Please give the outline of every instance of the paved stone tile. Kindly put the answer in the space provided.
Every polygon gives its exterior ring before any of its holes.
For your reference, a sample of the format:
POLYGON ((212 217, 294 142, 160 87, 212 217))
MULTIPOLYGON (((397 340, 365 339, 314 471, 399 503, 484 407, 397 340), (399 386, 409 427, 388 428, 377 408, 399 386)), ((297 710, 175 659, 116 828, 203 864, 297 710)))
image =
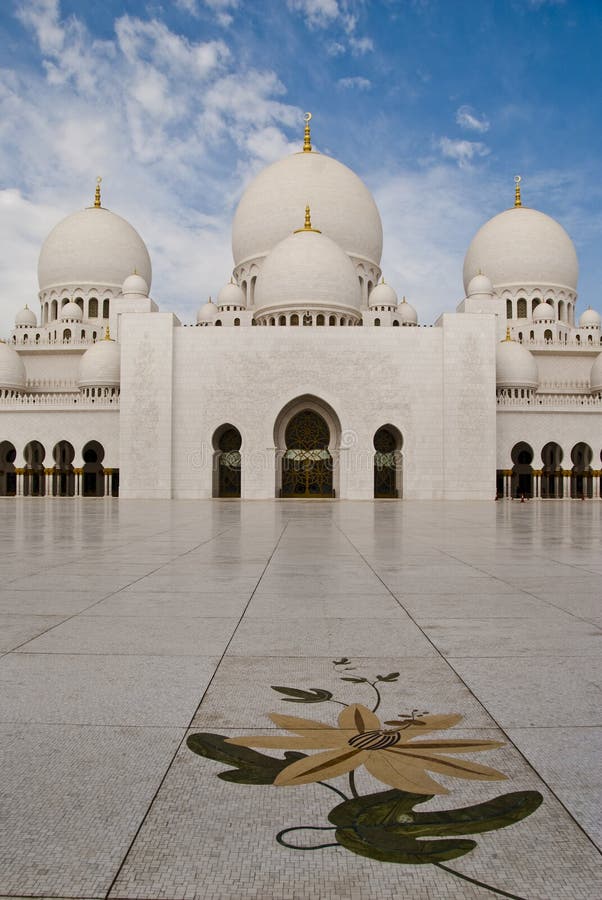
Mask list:
POLYGON ((186 726, 190 720, 213 674, 217 658, 186 656, 70 655, 64 654, 14 653, 0 658, 0 722, 124 725, 186 726))
POLYGON ((165 656, 169 657, 186 655, 203 656, 221 655, 231 637, 238 620, 234 618, 193 618, 179 617, 171 619, 113 616, 91 616, 81 615, 68 621, 37 639, 29 641, 22 649, 28 653, 115 654, 133 654, 165 656))
POLYGON ((11 650, 22 645, 27 646, 27 642, 63 621, 63 617, 57 616, 30 615, 16 614, 8 615, 0 614, 0 652, 11 650))
POLYGON ((7 589, 0 591, 0 614, 7 613, 26 615, 58 616, 62 618, 81 612, 106 596, 108 592, 83 590, 79 592, 75 591, 60 591, 39 590, 31 591, 7 589))
POLYGON ((172 728, 111 728, 64 725, 28 725, 0 725, 0 781, 3 793, 0 850, 0 894, 48 894, 71 897, 104 896, 171 759, 185 731, 172 728))
POLYGON ((600 657, 602 646, 602 631, 588 623, 566 616, 566 621, 555 617, 548 620, 499 618, 494 621, 490 619, 442 619, 435 621, 427 620, 420 625, 443 655, 453 657, 519 657, 549 656, 553 654, 563 657, 600 657))
POLYGON ((415 620, 421 622, 436 619, 510 618, 514 620, 526 618, 557 618, 566 620, 567 616, 565 611, 543 600, 524 593, 517 592, 512 594, 487 594, 483 595, 473 594, 411 594, 397 593, 397 598, 404 609, 408 611, 415 620))
POLYGON ((333 655, 362 656, 366 654, 373 657, 375 649, 387 656, 414 657, 435 655, 436 651, 408 616, 399 611, 396 619, 352 620, 337 618, 270 619, 264 618, 246 619, 237 630, 229 649, 230 655, 284 656, 333 655))
POLYGON ((174 592, 141 592, 120 591, 110 596, 86 610, 86 616, 121 616, 139 619, 157 618, 168 619, 179 618, 234 617, 239 618, 249 600, 251 592, 233 591, 229 594, 174 592))

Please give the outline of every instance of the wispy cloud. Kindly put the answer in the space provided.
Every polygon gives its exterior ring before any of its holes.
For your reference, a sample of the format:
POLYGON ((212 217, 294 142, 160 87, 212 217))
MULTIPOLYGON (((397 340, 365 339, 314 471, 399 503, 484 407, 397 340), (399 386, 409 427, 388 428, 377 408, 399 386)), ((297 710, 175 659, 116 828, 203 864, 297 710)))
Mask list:
POLYGON ((347 89, 369 90, 372 86, 371 80, 361 76, 351 76, 349 77, 344 77, 339 79, 337 83, 340 87, 347 89))
POLYGON ((303 15, 307 24, 311 28, 326 28, 336 20, 342 14, 337 0, 287 0, 288 8, 303 15))
POLYGON ((456 112, 456 123, 462 128, 480 133, 484 133, 488 131, 490 127, 490 123, 484 114, 477 114, 471 106, 467 105, 461 105, 456 112))
POLYGON ((446 137, 442 137, 439 141, 439 147, 444 157, 454 160, 461 168, 467 168, 476 157, 483 157, 489 154, 490 150, 483 142, 473 142, 466 140, 456 140, 446 137))

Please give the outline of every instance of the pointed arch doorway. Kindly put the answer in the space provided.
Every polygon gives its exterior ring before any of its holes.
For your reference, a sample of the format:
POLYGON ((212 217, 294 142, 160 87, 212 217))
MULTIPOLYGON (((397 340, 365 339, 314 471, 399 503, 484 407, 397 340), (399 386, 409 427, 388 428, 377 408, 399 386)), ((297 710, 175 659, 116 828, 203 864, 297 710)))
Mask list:
POLYGON ((299 398, 286 407, 277 419, 275 431, 277 457, 277 486, 276 495, 283 498, 316 499, 332 498, 336 496, 338 445, 340 437, 340 428, 337 417, 328 406, 315 398, 299 398))

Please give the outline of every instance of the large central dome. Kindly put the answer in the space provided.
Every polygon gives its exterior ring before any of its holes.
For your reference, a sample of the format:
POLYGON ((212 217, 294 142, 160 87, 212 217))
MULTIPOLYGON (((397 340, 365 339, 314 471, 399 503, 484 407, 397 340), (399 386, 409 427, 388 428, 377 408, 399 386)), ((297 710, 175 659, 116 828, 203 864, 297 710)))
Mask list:
POLYGON ((300 211, 308 204, 323 233, 338 244, 354 260, 379 267, 382 250, 382 225, 378 209, 366 185, 346 166, 327 156, 312 151, 298 153, 270 165, 255 178, 243 194, 235 214, 232 233, 232 244, 235 267, 247 261, 264 257, 281 241, 287 237, 298 227, 300 211))

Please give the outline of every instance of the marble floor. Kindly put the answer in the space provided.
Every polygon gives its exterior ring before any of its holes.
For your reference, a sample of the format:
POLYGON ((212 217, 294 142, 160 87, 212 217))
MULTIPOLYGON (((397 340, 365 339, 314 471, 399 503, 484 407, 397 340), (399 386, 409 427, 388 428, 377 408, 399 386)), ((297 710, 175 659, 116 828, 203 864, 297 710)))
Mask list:
MULTIPOLYGON (((0 897, 238 900, 482 898, 500 896, 547 900, 598 898, 601 894, 602 723, 600 698, 602 605, 601 502, 557 501, 520 503, 143 501, 10 499, 0 500, 0 897), (354 703, 372 709, 379 694, 382 719, 407 722, 408 716, 461 714, 452 738, 503 742, 477 759, 507 775, 506 783, 451 777, 441 767, 428 772, 451 793, 428 802, 426 812, 483 803, 508 792, 540 792, 544 802, 531 815, 506 827, 473 835, 477 847, 440 865, 384 862, 334 844, 334 830, 289 832, 293 849, 275 841, 280 830, 301 826, 328 828, 330 811, 355 789, 362 795, 391 789, 359 767, 353 788, 347 774, 293 786, 219 779, 232 764, 193 753, 186 744, 190 734, 282 737, 281 748, 262 751, 272 758, 316 740, 315 720, 336 727, 337 715, 354 703), (292 716, 309 720, 293 733, 292 716)), ((432 740, 450 738, 445 725, 432 740)))

